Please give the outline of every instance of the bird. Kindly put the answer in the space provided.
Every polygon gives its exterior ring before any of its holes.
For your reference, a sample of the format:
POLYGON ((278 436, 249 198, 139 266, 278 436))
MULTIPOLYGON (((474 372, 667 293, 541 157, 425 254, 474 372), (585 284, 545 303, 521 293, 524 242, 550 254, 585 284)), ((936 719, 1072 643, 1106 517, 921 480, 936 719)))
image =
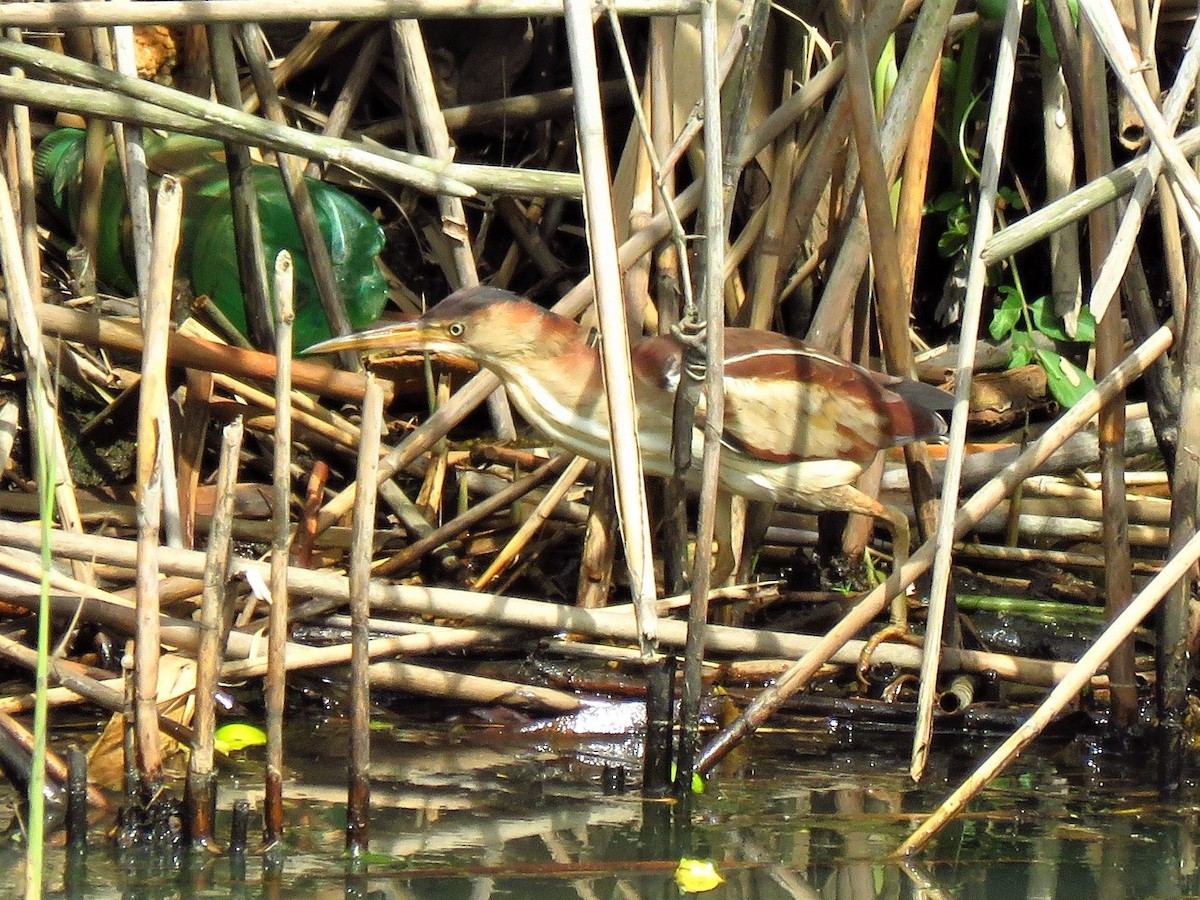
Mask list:
MULTIPOLYGON (((727 326, 724 335, 724 413, 718 482, 731 493, 750 499, 795 505, 814 512, 837 511, 863 514, 884 521, 892 531, 894 559, 903 560, 909 547, 909 521, 904 512, 860 492, 852 483, 881 450, 915 441, 941 438, 948 428, 938 409, 949 408, 950 395, 930 385, 869 370, 776 332, 727 326)), ((441 353, 466 358, 495 373, 523 418, 547 440, 575 454, 602 463, 610 462, 610 437, 600 352, 585 326, 506 289, 482 285, 457 290, 416 318, 330 339, 307 348, 307 354, 378 350, 441 353)), ((644 471, 663 478, 673 476, 672 433, 674 397, 683 371, 686 342, 674 333, 636 340, 630 351, 644 471)), ((693 434, 692 488, 698 483, 705 409, 701 398, 693 434)))

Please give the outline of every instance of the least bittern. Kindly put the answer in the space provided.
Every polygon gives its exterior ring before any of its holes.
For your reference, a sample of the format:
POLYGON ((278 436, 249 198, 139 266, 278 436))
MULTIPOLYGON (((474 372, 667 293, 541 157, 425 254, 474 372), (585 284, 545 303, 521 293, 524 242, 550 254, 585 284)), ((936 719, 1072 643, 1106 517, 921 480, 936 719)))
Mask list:
MULTIPOLYGON (((893 533, 895 552, 902 558, 908 551, 909 525, 905 514, 866 495, 851 484, 881 449, 942 435, 947 426, 937 411, 949 397, 931 386, 877 373, 819 351, 778 333, 740 328, 725 329, 725 410, 719 482, 730 492, 752 499, 791 503, 810 510, 860 513, 887 521, 893 533)), ((548 440, 578 455, 601 462, 610 461, 608 414, 599 353, 582 325, 505 290, 481 286, 456 291, 419 318, 325 341, 308 349, 311 354, 349 350, 422 350, 466 357, 495 372, 522 416, 548 440)), ((676 336, 660 336, 637 341, 632 350, 641 450, 645 471, 658 476, 672 476, 671 436, 674 395, 680 376, 685 344, 676 336)), ((699 426, 692 436, 696 473, 703 443, 699 426)), ((703 424, 704 407, 701 402, 696 425, 703 424)))

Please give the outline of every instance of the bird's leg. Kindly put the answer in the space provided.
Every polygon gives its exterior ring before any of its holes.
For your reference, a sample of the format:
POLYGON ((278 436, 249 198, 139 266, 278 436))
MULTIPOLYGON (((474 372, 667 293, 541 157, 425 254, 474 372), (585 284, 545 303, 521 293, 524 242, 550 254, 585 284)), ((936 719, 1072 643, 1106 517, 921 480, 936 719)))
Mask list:
MULTIPOLYGON (((897 572, 907 560, 910 550, 910 525, 907 515, 900 509, 877 502, 876 506, 880 509, 874 514, 889 524, 893 539, 893 572, 897 572)), ((890 615, 892 624, 906 634, 908 633, 907 608, 907 596, 903 590, 892 599, 890 615)))
MULTIPOLYGON (((817 509, 841 511, 868 515, 887 523, 893 539, 893 571, 898 570, 907 560, 910 547, 910 527, 908 519, 904 512, 896 507, 885 505, 850 485, 822 490, 819 495, 809 498, 809 503, 817 509)), ((907 633, 907 598, 902 594, 893 600, 891 608, 891 624, 903 633, 907 633)))

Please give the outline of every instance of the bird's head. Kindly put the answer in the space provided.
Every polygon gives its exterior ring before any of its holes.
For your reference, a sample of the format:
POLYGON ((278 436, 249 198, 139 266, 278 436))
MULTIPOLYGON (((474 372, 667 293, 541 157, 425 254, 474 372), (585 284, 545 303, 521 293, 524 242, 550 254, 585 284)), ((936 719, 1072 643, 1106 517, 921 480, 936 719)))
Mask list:
POLYGON ((518 362, 532 356, 543 357, 565 351, 572 343, 583 341, 582 328, 576 322, 548 311, 528 300, 506 290, 484 286, 477 286, 456 291, 414 320, 387 325, 321 342, 306 349, 306 353, 331 353, 349 350, 425 351, 447 353, 467 358, 484 365, 504 366, 507 362, 518 362))

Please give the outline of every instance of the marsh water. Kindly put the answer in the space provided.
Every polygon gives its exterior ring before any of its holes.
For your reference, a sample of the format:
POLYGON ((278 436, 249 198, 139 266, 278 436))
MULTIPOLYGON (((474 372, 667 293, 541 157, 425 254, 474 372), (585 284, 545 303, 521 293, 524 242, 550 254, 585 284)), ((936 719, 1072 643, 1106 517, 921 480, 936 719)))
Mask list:
MULTIPOLYGON (((54 895, 84 897, 359 897, 678 898, 674 872, 680 858, 712 859, 723 882, 702 897, 903 898, 1184 897, 1199 894, 1197 791, 1190 783, 1179 797, 1164 801, 1155 789, 1152 755, 1136 750, 1110 751, 1101 741, 1043 742, 1032 747, 918 858, 902 864, 888 857, 1001 736, 941 736, 928 777, 917 787, 906 776, 908 747, 901 730, 862 729, 830 720, 796 720, 758 734, 691 799, 689 811, 670 801, 642 801, 631 769, 627 791, 614 793, 616 768, 634 759, 638 742, 623 738, 552 739, 536 729, 461 723, 414 727, 397 717, 373 730, 371 851, 355 873, 344 855, 346 733, 340 719, 293 720, 288 737, 287 842, 279 857, 264 863, 251 832, 251 852, 239 857, 207 852, 153 853, 115 849, 102 823, 94 827, 87 857, 70 860, 62 847, 51 848, 45 869, 54 895)), ((251 750, 224 764, 217 822, 224 841, 232 807, 239 798, 261 808, 261 756, 251 750)), ((11 839, 0 851, 0 895, 19 896, 22 849, 11 839)))

